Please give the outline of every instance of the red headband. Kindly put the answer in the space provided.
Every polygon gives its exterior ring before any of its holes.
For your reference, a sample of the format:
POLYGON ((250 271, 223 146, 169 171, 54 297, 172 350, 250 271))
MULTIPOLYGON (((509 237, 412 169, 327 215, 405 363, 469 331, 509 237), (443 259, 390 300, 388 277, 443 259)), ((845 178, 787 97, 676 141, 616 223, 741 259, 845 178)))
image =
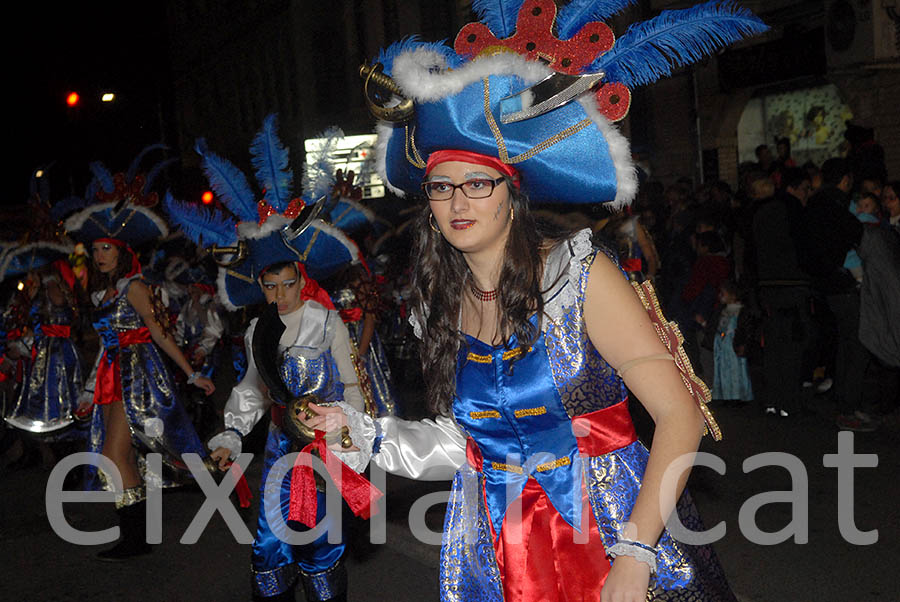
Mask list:
POLYGON ((141 273, 141 267, 136 254, 124 241, 114 238, 99 238, 94 240, 94 242, 98 242, 111 244, 121 249, 125 249, 131 256, 131 269, 123 278, 129 278, 137 274, 141 273))
POLYGON ((426 176, 432 171, 435 166, 441 163, 451 161, 456 161, 486 166, 490 167, 513 180, 514 185, 518 188, 520 184, 520 179, 519 172, 512 166, 502 162, 499 158, 463 150, 440 150, 431 153, 427 161, 426 168, 426 176))

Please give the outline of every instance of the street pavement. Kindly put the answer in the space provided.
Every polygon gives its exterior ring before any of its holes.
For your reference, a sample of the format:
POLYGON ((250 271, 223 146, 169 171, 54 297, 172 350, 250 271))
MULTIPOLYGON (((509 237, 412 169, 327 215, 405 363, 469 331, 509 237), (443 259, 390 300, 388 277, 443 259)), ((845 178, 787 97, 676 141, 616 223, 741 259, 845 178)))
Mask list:
MULTIPOLYGON (((811 601, 897 601, 900 597, 897 561, 900 556, 900 455, 897 446, 899 430, 896 413, 879 431, 853 436, 856 454, 877 454, 877 467, 855 469, 853 494, 855 527, 861 531, 878 530, 877 544, 855 545, 843 539, 838 518, 839 482, 837 469, 823 466, 823 455, 837 452, 838 432, 832 423, 833 404, 818 399, 813 413, 793 420, 765 416, 750 407, 713 407, 725 436, 718 444, 706 437, 700 449, 723 459, 726 473, 696 467, 688 484, 708 528, 724 520, 727 534, 715 546, 734 590, 743 602, 811 601), (752 456, 773 450, 793 455, 803 464, 798 471, 809 477, 806 493, 799 479, 792 487, 808 504, 808 542, 762 545, 741 532, 741 508, 756 494, 792 489, 791 476, 784 467, 766 466, 745 472, 743 462, 752 456)), ((101 547, 65 543, 50 527, 45 502, 45 486, 49 473, 37 464, 0 474, 0 599, 14 601, 126 600, 172 602, 192 600, 241 601, 250 599, 249 546, 238 544, 219 515, 214 516, 195 545, 178 543, 205 498, 195 485, 163 493, 163 541, 150 555, 126 563, 108 564, 95 561, 94 555, 101 547)), ((449 489, 449 483, 419 483, 389 476, 386 485, 387 538, 384 544, 368 543, 365 524, 358 526, 349 560, 350 601, 417 601, 438 599, 438 547, 417 541, 408 526, 409 507, 424 494, 449 489)), ((109 504, 70 503, 64 508, 68 522, 80 530, 99 530, 116 523, 109 504)), ((777 532, 791 522, 791 504, 770 503, 757 510, 756 523, 762 531, 777 532)), ((435 506, 426 516, 430 528, 440 530, 443 507, 435 506)), ((247 473, 255 496, 259 480, 260 456, 247 473)), ((254 532, 256 500, 244 517, 250 532, 254 532)), ((649 436, 646 420, 636 416, 641 437, 649 436)))

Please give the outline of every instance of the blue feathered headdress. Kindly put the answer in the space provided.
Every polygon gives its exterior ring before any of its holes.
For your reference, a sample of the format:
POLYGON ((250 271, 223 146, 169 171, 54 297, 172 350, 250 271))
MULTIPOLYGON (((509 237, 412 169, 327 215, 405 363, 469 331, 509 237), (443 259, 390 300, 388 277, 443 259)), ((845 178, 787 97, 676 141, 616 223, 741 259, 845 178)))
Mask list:
MULTIPOLYGON (((85 195, 85 208, 69 216, 64 223, 66 231, 72 238, 80 242, 89 243, 99 238, 113 238, 121 240, 133 247, 160 239, 168 235, 168 228, 163 220, 150 209, 158 204, 158 195, 152 188, 157 177, 174 159, 160 161, 145 173, 140 170, 140 166, 145 157, 152 152, 165 149, 165 145, 158 144, 145 147, 132 162, 127 171, 114 174, 100 161, 92 162, 89 166, 94 176, 85 195)), ((66 211, 79 203, 75 199, 61 209, 66 211)))
POLYGON ((229 161, 210 151, 203 139, 198 140, 195 149, 202 156, 201 166, 216 194, 230 214, 223 211, 210 211, 166 196, 165 206, 171 220, 190 238, 213 253, 221 265, 217 279, 218 295, 223 305, 230 310, 265 301, 257 280, 267 267, 277 263, 299 261, 305 262, 308 274, 315 279, 328 277, 347 264, 358 260, 358 248, 342 231, 315 217, 325 208, 317 205, 323 195, 330 200, 329 192, 334 182, 333 174, 316 172, 316 165, 308 169, 302 196, 294 197, 294 179, 289 160, 289 149, 282 144, 277 131, 277 117, 273 114, 266 118, 250 147, 253 167, 260 191, 255 192, 244 173, 229 161))
POLYGON ((457 36, 452 49, 445 45, 425 43, 412 36, 383 50, 365 86, 373 113, 383 120, 378 123, 377 167, 386 184, 398 195, 418 194, 428 156, 436 150, 450 149, 471 151, 495 157, 519 170, 522 190, 535 202, 612 203, 615 208, 630 203, 637 191, 637 181, 627 141, 612 124, 627 115, 632 87, 649 84, 738 40, 765 31, 768 27, 751 13, 730 2, 713 0, 689 9, 665 11, 653 19, 633 25, 618 39, 602 21, 632 5, 635 0, 572 0, 559 10, 553 0, 473 0, 472 8, 481 21, 465 25, 457 36), (566 76, 565 87, 581 75, 587 91, 572 94, 575 101, 539 107, 530 86, 553 75, 558 82, 566 76), (518 102, 523 110, 517 120, 504 119, 506 106, 501 110, 501 99, 518 102), (379 102, 378 87, 382 98, 393 97, 389 102, 379 102))

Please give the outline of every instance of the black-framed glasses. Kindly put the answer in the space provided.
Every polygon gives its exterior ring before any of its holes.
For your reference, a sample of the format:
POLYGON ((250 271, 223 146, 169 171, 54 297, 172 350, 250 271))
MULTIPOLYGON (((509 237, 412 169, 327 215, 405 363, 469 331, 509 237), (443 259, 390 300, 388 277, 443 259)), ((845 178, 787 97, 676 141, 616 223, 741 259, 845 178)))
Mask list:
POLYGON ((474 199, 486 198, 490 196, 497 185, 505 181, 503 176, 496 179, 472 178, 460 184, 454 184, 450 182, 438 180, 434 181, 428 181, 421 184, 422 189, 429 200, 436 201, 445 201, 451 199, 456 189, 460 189, 467 198, 474 199))

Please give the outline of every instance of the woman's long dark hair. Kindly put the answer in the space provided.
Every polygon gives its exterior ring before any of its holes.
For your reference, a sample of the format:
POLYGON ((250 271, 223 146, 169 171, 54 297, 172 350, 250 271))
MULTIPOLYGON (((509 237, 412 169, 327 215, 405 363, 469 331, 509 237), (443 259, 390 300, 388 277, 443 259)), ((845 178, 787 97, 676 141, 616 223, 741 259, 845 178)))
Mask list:
MULTIPOLYGON (((448 414, 456 390, 457 352, 465 343, 458 324, 464 288, 471 277, 464 255, 430 227, 431 212, 427 204, 416 219, 413 245, 412 308, 419 318, 426 316, 422 336, 421 356, 426 387, 426 406, 435 414, 448 414)), ((514 216, 507 241, 497 289, 499 314, 498 331, 505 341, 514 333, 519 346, 530 346, 539 335, 540 327, 535 328, 528 318, 536 313, 542 317, 544 305, 541 288, 545 251, 568 237, 572 233, 535 220, 528 209, 527 198, 507 180, 514 216)))

